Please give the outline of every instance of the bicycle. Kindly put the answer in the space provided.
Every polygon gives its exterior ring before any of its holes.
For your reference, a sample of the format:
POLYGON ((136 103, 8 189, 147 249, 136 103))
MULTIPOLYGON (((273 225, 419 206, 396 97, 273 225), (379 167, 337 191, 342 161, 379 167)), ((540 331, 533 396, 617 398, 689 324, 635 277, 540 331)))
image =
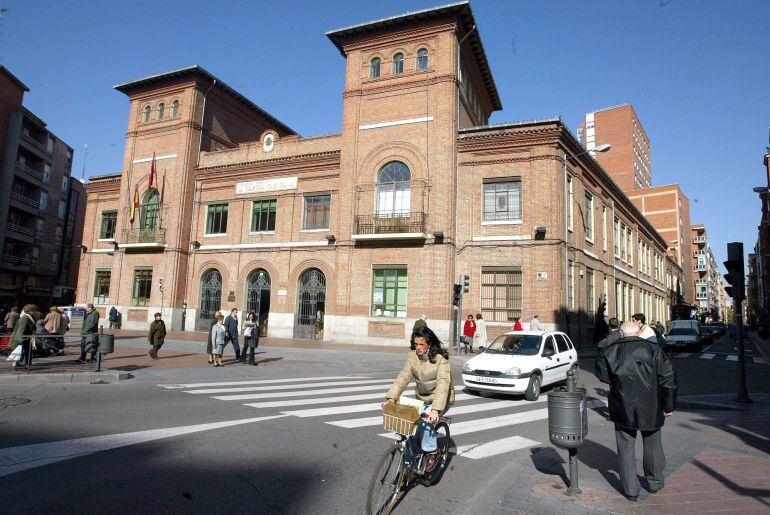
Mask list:
POLYGON ((383 424, 386 430, 396 432, 397 439, 379 461, 369 484, 367 500, 367 514, 389 514, 396 505, 401 493, 405 493, 414 481, 426 487, 437 484, 448 464, 450 441, 450 418, 442 416, 434 426, 436 431, 438 459, 436 464, 432 470, 427 470, 427 454, 422 450, 420 441, 415 435, 420 424, 421 417, 413 420, 393 416, 383 413, 383 424))

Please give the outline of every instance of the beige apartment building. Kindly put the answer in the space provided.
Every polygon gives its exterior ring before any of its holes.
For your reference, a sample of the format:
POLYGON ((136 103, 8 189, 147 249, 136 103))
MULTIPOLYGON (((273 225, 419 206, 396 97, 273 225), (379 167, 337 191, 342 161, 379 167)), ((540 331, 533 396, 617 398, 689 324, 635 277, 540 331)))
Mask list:
POLYGON ((491 337, 538 313, 547 326, 568 329, 582 350, 589 347, 594 314, 602 297, 608 300, 608 313, 626 319, 641 309, 653 320, 667 320, 670 295, 666 277, 682 273, 666 264, 666 242, 558 118, 490 125, 488 116, 502 106, 469 4, 459 3, 331 31, 327 35, 346 60, 341 133, 303 137, 199 66, 181 69, 116 86, 130 101, 123 171, 91 178, 84 239, 87 247, 78 290, 79 302, 94 302, 102 311, 115 304, 124 313, 124 327, 146 328, 154 312, 161 311, 172 329, 206 330, 216 311, 256 310, 263 335, 356 343, 404 344, 421 313, 444 341, 450 338, 455 315, 451 303, 452 287, 462 273, 470 276, 470 291, 463 299, 464 314, 483 313, 491 337))
POLYGON ((712 317, 716 312, 720 318, 724 315, 725 307, 721 293, 722 281, 720 272, 709 243, 706 229, 703 224, 693 224, 691 234, 691 250, 694 258, 693 271, 694 296, 699 313, 712 317))

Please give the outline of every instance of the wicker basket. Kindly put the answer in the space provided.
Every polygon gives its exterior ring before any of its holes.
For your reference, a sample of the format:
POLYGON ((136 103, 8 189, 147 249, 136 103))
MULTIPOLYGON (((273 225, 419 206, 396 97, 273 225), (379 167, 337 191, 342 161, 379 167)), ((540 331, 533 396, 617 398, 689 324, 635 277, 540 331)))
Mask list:
POLYGON ((417 427, 417 422, 420 418, 419 412, 415 407, 396 403, 397 404, 386 405, 383 411, 383 427, 387 430, 406 436, 411 436, 415 434, 417 427))

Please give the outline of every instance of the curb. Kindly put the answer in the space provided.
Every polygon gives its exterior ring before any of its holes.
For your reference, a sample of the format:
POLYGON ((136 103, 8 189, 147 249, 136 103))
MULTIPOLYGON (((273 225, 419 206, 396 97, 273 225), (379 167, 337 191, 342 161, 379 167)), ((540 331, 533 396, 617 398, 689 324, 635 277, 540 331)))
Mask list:
POLYGON ((123 381, 133 378, 132 374, 125 372, 77 372, 73 373, 28 374, 0 376, 0 384, 39 384, 62 383, 93 384, 111 383, 123 381))

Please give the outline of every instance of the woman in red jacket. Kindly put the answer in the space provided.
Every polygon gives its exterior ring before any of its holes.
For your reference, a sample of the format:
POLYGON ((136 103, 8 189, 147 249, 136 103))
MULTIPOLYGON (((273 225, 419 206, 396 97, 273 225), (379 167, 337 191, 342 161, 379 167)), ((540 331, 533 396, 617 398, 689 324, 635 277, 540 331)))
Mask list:
POLYGON ((520 319, 516 319, 513 329, 513 331, 523 331, 523 327, 521 322, 520 319))
POLYGON ((464 345, 464 349, 465 353, 473 353, 472 344, 476 329, 476 323, 474 319, 473 315, 468 315, 467 319, 464 324, 463 331, 463 337, 462 341, 464 345))

